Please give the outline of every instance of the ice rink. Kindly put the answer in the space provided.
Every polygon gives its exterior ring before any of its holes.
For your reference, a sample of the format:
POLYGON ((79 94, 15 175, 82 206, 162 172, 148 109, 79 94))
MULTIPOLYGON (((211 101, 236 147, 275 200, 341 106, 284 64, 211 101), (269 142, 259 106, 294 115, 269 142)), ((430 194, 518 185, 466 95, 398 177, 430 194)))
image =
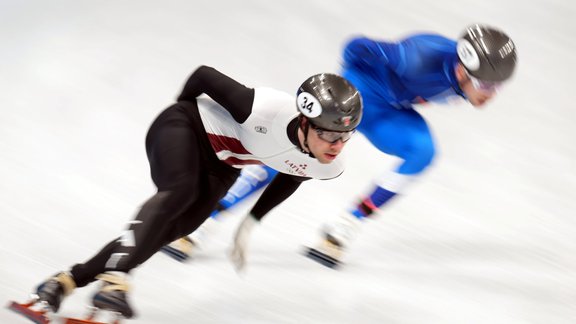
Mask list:
MULTIPOLYGON (((467 105, 423 107, 419 110, 431 124, 439 151, 434 165, 409 191, 363 227, 362 235, 350 250, 340 271, 329 270, 302 256, 302 247, 317 242, 320 228, 369 187, 370 179, 394 166, 397 161, 376 151, 359 135, 347 147, 348 169, 342 177, 328 182, 310 181, 266 218, 252 236, 247 272, 238 276, 226 256, 234 229, 252 201, 245 202, 220 221, 197 258, 182 265, 163 255, 156 255, 134 273, 132 301, 139 317, 126 323, 236 323, 535 324, 576 324, 576 111, 573 103, 576 72, 576 2, 570 0, 398 1, 358 0, 315 0, 271 1, 259 0, 164 1, 0 0, 0 304, 12 299, 24 301, 33 288, 51 274, 91 257, 104 243, 117 236, 143 203, 154 192, 144 151, 144 135, 155 116, 174 101, 188 75, 199 65, 210 65, 249 86, 267 85, 293 93, 307 76, 321 72, 338 72, 340 50, 346 38, 360 34, 391 40, 419 31, 433 31, 455 38, 468 23, 481 22, 499 26, 513 37, 519 52, 519 67, 514 79, 488 107, 478 111, 467 105)), ((61 315, 81 316, 95 288, 94 284, 77 291, 64 302, 61 315)), ((4 307, 0 309, 0 323, 29 323, 4 307)))

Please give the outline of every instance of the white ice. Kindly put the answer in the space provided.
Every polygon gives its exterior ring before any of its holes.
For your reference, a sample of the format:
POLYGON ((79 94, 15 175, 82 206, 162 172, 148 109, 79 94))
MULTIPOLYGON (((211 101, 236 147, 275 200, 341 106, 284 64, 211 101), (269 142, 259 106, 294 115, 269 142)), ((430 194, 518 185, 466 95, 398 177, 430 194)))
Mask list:
MULTIPOLYGON (((417 31, 435 31, 455 38, 469 22, 486 22, 507 30, 518 46, 520 66, 514 79, 490 105, 479 112, 468 106, 421 108, 433 130, 440 151, 434 165, 411 190, 363 227, 362 235, 346 256, 346 264, 339 272, 325 268, 300 255, 304 245, 317 243, 320 226, 352 203, 368 186, 372 177, 394 166, 396 159, 378 153, 360 135, 348 145, 348 172, 335 181, 306 183, 293 197, 271 213, 253 235, 246 274, 237 276, 226 257, 232 231, 252 201, 238 207, 224 219, 196 260, 182 265, 163 255, 156 255, 135 272, 132 299, 140 317, 127 323, 363 323, 420 324, 576 324, 576 114, 574 110, 576 2, 568 0, 400 1, 356 0, 233 1, 229 0, 194 1, 172 0, 75 1, 1 0, 0 9, 0 303, 24 299, 46 277, 92 256, 104 243, 118 235, 143 201, 153 193, 143 143, 146 129, 156 115, 173 101, 190 72, 200 64, 211 65, 250 86, 268 85, 293 93, 301 81, 313 73, 338 71, 340 50, 346 38, 359 33, 390 40, 417 31)), ((81 316, 95 286, 89 286, 74 293, 63 305, 62 315, 81 316)), ((0 314, 1 323, 29 323, 3 307, 0 314)))

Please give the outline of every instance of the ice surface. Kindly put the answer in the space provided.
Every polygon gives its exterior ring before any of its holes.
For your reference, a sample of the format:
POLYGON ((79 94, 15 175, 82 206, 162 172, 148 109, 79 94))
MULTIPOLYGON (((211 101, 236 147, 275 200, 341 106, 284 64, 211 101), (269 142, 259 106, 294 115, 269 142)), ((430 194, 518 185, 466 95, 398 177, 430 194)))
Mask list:
MULTIPOLYGON (((338 71, 340 49, 346 38, 358 33, 390 39, 418 31, 435 31, 455 38, 469 22, 487 22, 504 28, 514 39, 519 51, 519 68, 515 78, 490 106, 479 112, 467 106, 422 108, 438 143, 439 155, 433 167, 410 191, 368 224, 339 272, 322 267, 301 256, 302 245, 316 243, 321 225, 352 203, 357 195, 366 190, 371 178, 398 162, 377 152, 359 135, 348 146, 349 166, 343 177, 330 182, 307 182, 291 199, 270 214, 253 235, 247 272, 238 277, 226 257, 232 232, 250 201, 226 217, 197 259, 184 265, 158 254, 136 272, 132 297, 139 316, 133 323, 236 323, 563 324, 576 323, 576 115, 573 104, 576 3, 568 0, 543 0, 519 2, 509 0, 459 1, 298 0, 294 1, 219 0, 203 1, 76 1, 2 0, 0 6, 0 304, 12 299, 23 300, 36 284, 53 273, 90 257, 108 240, 118 235, 143 201, 153 193, 143 146, 145 131, 155 116, 173 101, 190 72, 200 64, 211 65, 250 86, 266 85, 293 92, 302 80, 313 73, 338 71)), ((63 315, 80 315, 95 287, 91 286, 77 291, 63 304, 63 315)), ((0 312, 1 323, 28 323, 4 308, 0 312)))

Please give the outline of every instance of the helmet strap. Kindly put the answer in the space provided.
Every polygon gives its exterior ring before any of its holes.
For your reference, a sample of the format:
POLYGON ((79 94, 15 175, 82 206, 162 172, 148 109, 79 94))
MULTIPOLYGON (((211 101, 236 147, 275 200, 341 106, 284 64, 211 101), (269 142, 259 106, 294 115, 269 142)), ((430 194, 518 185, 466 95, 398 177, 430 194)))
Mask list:
POLYGON ((304 120, 306 118, 302 115, 300 115, 299 119, 299 126, 303 131, 304 136, 303 147, 300 148, 301 152, 309 155, 310 157, 315 158, 315 157, 312 153, 308 145, 308 141, 307 139, 310 126, 309 124, 310 122, 308 119, 304 120), (305 123, 304 128, 302 128, 302 123, 305 123))

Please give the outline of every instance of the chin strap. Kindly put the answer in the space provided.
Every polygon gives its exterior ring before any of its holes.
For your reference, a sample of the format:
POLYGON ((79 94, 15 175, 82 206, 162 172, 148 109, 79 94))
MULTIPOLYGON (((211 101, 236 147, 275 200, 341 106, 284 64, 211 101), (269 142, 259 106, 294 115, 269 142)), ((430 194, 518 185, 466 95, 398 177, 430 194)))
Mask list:
MULTIPOLYGON (((304 147, 300 147, 301 152, 308 155, 313 158, 316 158, 312 153, 308 145, 307 136, 308 136, 309 128, 309 122, 307 119, 303 130, 304 136, 304 141, 303 143, 304 147)), ((299 128, 302 126, 303 118, 304 117, 300 116, 299 124, 299 128)))

